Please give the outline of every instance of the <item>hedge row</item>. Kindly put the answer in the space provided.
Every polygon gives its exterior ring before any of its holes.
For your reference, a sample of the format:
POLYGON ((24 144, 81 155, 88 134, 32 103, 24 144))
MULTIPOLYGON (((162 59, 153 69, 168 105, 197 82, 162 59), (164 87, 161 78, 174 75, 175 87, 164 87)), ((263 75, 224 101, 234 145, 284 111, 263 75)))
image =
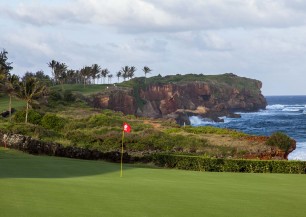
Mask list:
POLYGON ((153 162, 158 166, 164 167, 181 169, 199 171, 224 172, 233 172, 256 173, 279 173, 302 174, 306 174, 306 161, 270 161, 256 160, 234 159, 223 159, 207 158, 196 156, 173 155, 161 154, 156 154, 153 158, 153 162))

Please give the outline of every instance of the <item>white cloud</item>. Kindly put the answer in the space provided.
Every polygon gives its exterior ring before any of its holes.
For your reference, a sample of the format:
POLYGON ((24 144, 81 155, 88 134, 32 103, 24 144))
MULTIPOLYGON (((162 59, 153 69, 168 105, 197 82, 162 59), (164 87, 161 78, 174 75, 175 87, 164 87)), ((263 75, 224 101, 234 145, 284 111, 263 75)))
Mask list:
POLYGON ((48 72, 47 62, 53 59, 65 62, 73 69, 96 63, 115 72, 125 65, 133 65, 138 68, 137 75, 142 75, 140 68, 147 64, 154 69, 152 75, 174 73, 198 73, 213 74, 231 72, 244 76, 263 80, 265 94, 287 94, 291 93, 306 94, 306 89, 302 79, 306 65, 306 1, 296 0, 167 0, 55 0, 51 1, 43 0, 13 0, 0 2, 0 47, 8 50, 10 60, 14 62, 14 72, 21 73, 43 69, 48 72), (290 82, 285 82, 290 73, 290 82))
POLYGON ((117 30, 127 32, 149 32, 156 31, 175 32, 195 30, 219 29, 226 28, 236 28, 273 27, 282 28, 303 25, 306 23, 306 14, 296 8, 300 5, 306 6, 303 2, 295 1, 291 4, 284 0, 282 1, 271 0, 267 1, 261 0, 250 0, 246 1, 236 0, 195 0, 191 1, 175 0, 169 0, 165 1, 159 0, 79 0, 77 1, 64 1, 64 3, 56 5, 46 3, 33 4, 19 3, 16 8, 8 7, 2 8, 1 12, 6 14, 13 18, 23 22, 41 26, 46 25, 59 25, 63 23, 88 23, 98 25, 108 25, 113 27, 117 30))

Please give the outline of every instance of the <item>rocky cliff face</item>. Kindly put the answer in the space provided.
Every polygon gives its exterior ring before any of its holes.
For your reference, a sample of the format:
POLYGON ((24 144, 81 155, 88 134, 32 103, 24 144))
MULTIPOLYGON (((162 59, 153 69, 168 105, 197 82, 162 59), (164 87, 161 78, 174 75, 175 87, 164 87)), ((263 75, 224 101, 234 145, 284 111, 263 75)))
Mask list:
POLYGON ((219 116, 233 116, 233 111, 255 111, 266 108, 266 101, 261 92, 262 83, 257 80, 239 77, 233 74, 226 74, 212 77, 195 75, 192 78, 191 75, 181 76, 173 82, 171 77, 160 78, 158 81, 148 81, 146 85, 142 79, 135 79, 131 82, 131 87, 113 87, 102 93, 96 95, 91 98, 90 102, 96 107, 104 109, 109 109, 117 111, 121 111, 126 114, 133 114, 139 116, 158 118, 175 118, 181 124, 184 122, 188 123, 188 115, 198 115, 211 118, 217 120, 219 116))

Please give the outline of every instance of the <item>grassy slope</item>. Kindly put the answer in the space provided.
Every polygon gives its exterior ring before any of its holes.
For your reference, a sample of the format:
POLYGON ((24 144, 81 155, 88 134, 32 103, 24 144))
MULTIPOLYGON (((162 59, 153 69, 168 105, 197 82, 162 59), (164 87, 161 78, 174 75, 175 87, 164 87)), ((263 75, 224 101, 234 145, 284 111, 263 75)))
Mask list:
MULTIPOLYGON (((64 89, 65 90, 80 93, 86 96, 91 94, 103 91, 107 86, 106 84, 101 84, 89 85, 85 85, 85 88, 83 84, 65 84, 63 85, 64 89)), ((61 85, 57 85, 52 87, 50 88, 56 90, 61 90, 61 85)))
POLYGON ((71 159, 38 156, 33 156, 10 150, 0 149, 0 204, 1 216, 120 216, 153 216, 208 216, 212 217, 219 216, 251 217, 259 216, 280 217, 291 216, 300 217, 305 216, 306 208, 306 175, 260 174, 209 173, 150 168, 133 165, 124 165, 124 178, 119 177, 119 165, 98 161, 86 161, 71 159))
MULTIPOLYGON (((9 99, 7 96, 1 96, 0 99, 0 112, 5 111, 9 110, 8 109, 9 99)), ((23 101, 18 99, 12 98, 12 108, 19 109, 20 109, 26 105, 27 104, 23 101)))

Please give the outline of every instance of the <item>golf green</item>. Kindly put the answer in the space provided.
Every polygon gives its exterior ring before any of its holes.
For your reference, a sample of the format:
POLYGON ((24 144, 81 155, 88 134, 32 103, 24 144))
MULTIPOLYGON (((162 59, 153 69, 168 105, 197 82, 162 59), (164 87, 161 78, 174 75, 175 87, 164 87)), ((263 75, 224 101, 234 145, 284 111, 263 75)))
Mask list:
POLYGON ((99 216, 164 217, 168 216, 179 217, 195 216, 250 217, 283 217, 287 216, 306 217, 306 175, 216 173, 161 169, 140 165, 124 165, 123 177, 120 178, 120 165, 101 161, 90 161, 42 156, 33 156, 16 151, 0 148, 0 217, 10 216, 14 217, 25 216, 53 216, 99 216))

